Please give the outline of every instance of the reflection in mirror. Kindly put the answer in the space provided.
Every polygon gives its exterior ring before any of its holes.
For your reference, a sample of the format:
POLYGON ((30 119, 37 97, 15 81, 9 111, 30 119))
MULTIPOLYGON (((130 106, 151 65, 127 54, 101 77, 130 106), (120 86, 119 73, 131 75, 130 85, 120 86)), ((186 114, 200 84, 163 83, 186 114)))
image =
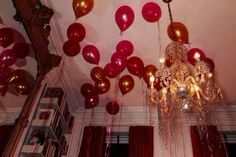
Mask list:
POLYGON ((1 142, 0 156, 2 156, 3 151, 8 139, 9 139, 19 117, 21 111, 26 101, 28 96, 31 92, 37 73, 37 68, 38 64, 35 58, 35 53, 29 38, 19 18, 16 22, 16 11, 13 5, 12 1, 2 0, 0 3, 1 8, 0 27, 0 135, 1 133, 0 139, 3 143, 1 142))

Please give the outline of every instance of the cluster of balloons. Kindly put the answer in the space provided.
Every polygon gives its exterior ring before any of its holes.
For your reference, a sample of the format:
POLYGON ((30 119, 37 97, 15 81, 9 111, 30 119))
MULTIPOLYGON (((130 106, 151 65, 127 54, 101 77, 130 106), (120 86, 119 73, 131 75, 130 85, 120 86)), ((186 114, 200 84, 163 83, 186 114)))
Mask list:
POLYGON ((24 42, 15 42, 14 44, 15 39, 14 33, 12 28, 11 28, 5 27, 7 28, 1 28, 0 31, 0 44, 3 48, 3 50, 0 54, 0 96, 4 96, 8 90, 9 92, 13 91, 9 91, 11 87, 14 86, 14 90, 16 90, 17 94, 20 94, 25 95, 29 94, 33 81, 33 77, 27 71, 18 69, 19 70, 13 70, 10 66, 14 65, 16 63, 17 59, 22 59, 29 55, 30 51, 30 48, 28 44, 24 42), (14 43, 13 47, 11 48, 5 49, 8 47, 14 43))
MULTIPOLYGON (((111 56, 110 62, 105 65, 104 68, 97 66, 92 69, 90 73, 90 78, 94 81, 94 85, 87 83, 83 84, 81 88, 81 92, 85 99, 85 108, 92 108, 96 106, 99 102, 99 94, 103 94, 109 91, 110 87, 110 83, 109 79, 115 78, 126 68, 132 75, 136 76, 145 81, 148 87, 150 87, 150 77, 155 74, 157 69, 154 65, 150 64, 145 67, 143 61, 139 57, 135 56, 131 56, 134 49, 133 44, 127 40, 123 40, 118 43, 116 47, 116 51, 111 56)), ((132 24, 134 20, 134 13, 131 7, 124 5, 118 8, 115 13, 115 19, 116 23, 120 30, 122 32, 129 28, 132 24)), ((171 22, 167 29, 167 33, 170 39, 184 44, 189 44, 189 38, 188 31, 185 25, 179 22, 171 22)), ((76 55, 75 51, 79 52, 80 48, 77 44, 82 41, 85 35, 85 29, 78 25, 77 28, 71 29, 68 28, 67 34, 70 41, 77 43, 73 46, 68 46, 69 53, 66 53, 66 49, 63 50, 67 55, 72 56, 76 55), (68 36, 75 36, 75 38, 71 37, 68 36)), ((142 15, 144 19, 148 22, 152 23, 157 22, 160 18, 162 14, 160 6, 154 2, 149 2, 143 5, 142 11, 142 15)), ((93 0, 84 1, 86 0, 73 0, 73 7, 76 17, 78 18, 85 15, 90 12, 93 7, 93 0), (83 1, 85 5, 81 5, 83 1)), ((89 63, 98 65, 100 59, 100 55, 98 49, 93 45, 88 45, 83 48, 83 58, 89 63)), ((194 65, 196 63, 196 59, 194 57, 195 53, 199 52, 200 59, 208 63, 212 71, 214 68, 214 63, 211 59, 206 57, 203 51, 197 48, 191 48, 187 54, 189 62, 194 65)), ((119 88, 122 94, 124 95, 131 91, 134 86, 134 81, 131 75, 125 75, 119 78, 119 88)), ((119 112, 119 105, 114 101, 107 103, 106 109, 108 113, 113 115, 119 112)), ((159 91, 161 87, 157 79, 154 83, 154 87, 159 91)), ((168 62, 166 62, 166 63, 168 67, 168 62)), ((167 1, 168 3, 171 1, 167 1)))
POLYGON ((206 56, 204 51, 198 48, 191 48, 187 53, 187 57, 190 64, 191 62, 192 66, 193 64, 194 66, 197 61, 196 56, 195 58, 196 52, 199 56, 199 60, 204 62, 207 63, 210 69, 210 71, 213 71, 215 67, 215 64, 213 60, 207 57, 206 56))
MULTIPOLYGON (((123 5, 118 8, 115 13, 115 19, 116 23, 120 30, 122 32, 129 28, 132 24, 134 20, 135 17, 134 12, 131 7, 127 6, 128 5, 123 5)), ((156 22, 160 19, 161 15, 161 9, 159 5, 157 3, 153 2, 149 2, 145 4, 144 5, 142 9, 142 15, 143 17, 146 21, 151 23, 156 22)))
POLYGON ((86 31, 83 25, 79 23, 74 23, 70 25, 67 30, 67 35, 68 39, 63 45, 63 49, 64 53, 68 56, 74 56, 78 54, 79 54, 79 53, 81 49, 80 42, 84 39, 86 35, 86 31))

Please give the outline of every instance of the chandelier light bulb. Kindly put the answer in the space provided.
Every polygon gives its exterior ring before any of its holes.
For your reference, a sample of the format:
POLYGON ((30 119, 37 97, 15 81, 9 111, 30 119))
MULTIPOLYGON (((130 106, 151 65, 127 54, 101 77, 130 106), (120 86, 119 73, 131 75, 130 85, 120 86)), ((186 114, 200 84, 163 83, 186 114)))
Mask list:
POLYGON ((155 88, 154 87, 154 82, 155 78, 154 75, 151 75, 149 81, 150 81, 151 89, 155 88))
POLYGON ((164 64, 165 60, 162 56, 159 60, 160 63, 163 64, 164 64))
POLYGON ((194 59, 196 59, 196 61, 200 61, 200 55, 197 51, 194 55, 194 59))
POLYGON ((213 76, 212 72, 211 74, 210 72, 208 75, 209 78, 212 78, 213 76))

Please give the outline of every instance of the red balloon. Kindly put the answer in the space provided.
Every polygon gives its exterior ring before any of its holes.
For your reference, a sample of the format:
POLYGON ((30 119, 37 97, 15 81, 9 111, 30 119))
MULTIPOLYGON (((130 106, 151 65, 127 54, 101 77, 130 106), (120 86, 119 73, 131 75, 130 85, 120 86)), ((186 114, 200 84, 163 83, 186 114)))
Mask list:
POLYGON ((123 55, 125 57, 126 57, 130 56, 133 52, 134 48, 132 43, 130 41, 126 40, 123 40, 119 42, 116 47, 116 51, 123 55))
POLYGON ((68 56, 72 56, 70 57, 75 56, 80 53, 81 48, 79 42, 74 42, 70 40, 69 40, 65 42, 63 46, 63 49, 64 53, 68 56))
POLYGON ((107 92, 110 88, 110 81, 106 78, 102 79, 104 80, 99 80, 95 82, 95 87, 96 91, 100 94, 103 94, 107 92))
POLYGON ((121 53, 117 52, 113 53, 113 54, 111 58, 111 63, 117 67, 119 72, 119 73, 123 71, 126 67, 127 65, 127 61, 126 57, 124 57, 121 53))
POLYGON ((90 75, 92 79, 92 80, 97 81, 103 80, 106 76, 105 75, 104 70, 100 67, 97 66, 97 67, 92 68, 91 73, 90 71, 90 75))
POLYGON ((82 85, 81 88, 81 92, 84 97, 87 97, 91 95, 97 95, 97 92, 94 86, 88 83, 86 83, 82 85))
POLYGON ((0 96, 5 96, 6 93, 8 89, 8 85, 6 81, 0 81, 0 96))
POLYGON ((144 67, 144 63, 143 62, 139 57, 134 56, 128 59, 127 68, 130 73, 137 76, 141 78, 143 74, 144 67))
POLYGON ((10 66, 14 64, 15 64, 15 63, 17 59, 15 55, 13 53, 12 49, 7 49, 3 51, 0 56, 0 63, 5 66, 10 66))
POLYGON ((188 31, 185 25, 179 22, 173 22, 168 26, 167 31, 168 35, 171 40, 176 41, 182 43, 187 43, 185 44, 189 43, 189 40, 188 31))
POLYGON ((214 68, 215 68, 215 64, 213 60, 209 58, 204 58, 203 61, 208 64, 211 72, 213 72, 214 68))
POLYGON ((99 51, 95 46, 91 45, 88 45, 84 47, 82 53, 84 59, 88 62, 92 64, 94 64, 98 65, 98 64, 100 60, 100 55, 99 51))
POLYGON ((159 5, 157 3, 153 2, 149 2, 145 4, 142 9, 142 15, 145 20, 149 22, 156 22, 160 19, 161 15, 161 9, 159 5))
POLYGON ((29 45, 26 45, 28 44, 23 42, 19 42, 17 43, 13 46, 12 51, 15 55, 17 58, 25 58, 28 54, 29 56, 30 50, 29 45))
POLYGON ((5 48, 12 44, 14 40, 14 35, 12 31, 11 32, 11 28, 1 28, 0 31, 0 45, 5 48))
POLYGON ((13 71, 12 69, 6 66, 4 67, 0 67, 0 81, 7 81, 10 77, 13 71))
POLYGON ((187 52, 187 57, 189 62, 193 65, 195 65, 195 64, 197 61, 194 57, 197 52, 200 56, 200 60, 204 60, 206 58, 205 54, 201 49, 197 48, 193 48, 191 49, 187 52))
POLYGON ((134 82, 133 78, 129 75, 125 75, 121 77, 119 81, 119 88, 122 94, 124 95, 129 92, 134 88, 134 82))
POLYGON ((118 113, 119 111, 119 104, 117 102, 113 101, 112 101, 108 103, 107 102, 106 109, 106 110, 109 114, 114 115, 118 113))
POLYGON ((105 75, 110 78, 115 78, 119 73, 118 67, 116 65, 109 63, 105 65, 104 70, 105 75))
POLYGON ((88 109, 93 108, 98 105, 99 101, 99 99, 98 95, 88 95, 90 96, 86 96, 85 99, 85 109, 88 109))
POLYGON ((30 83, 26 80, 21 80, 16 84, 15 88, 18 93, 22 95, 29 95, 31 91, 31 87, 30 83))
POLYGON ((151 75, 154 75, 157 70, 155 66, 151 64, 144 67, 143 75, 143 78, 147 85, 150 86, 150 79, 151 75))
POLYGON ((165 65, 168 67, 172 67, 170 66, 174 63, 168 58, 165 59, 165 65))
POLYGON ((74 23, 70 25, 67 30, 67 35, 68 39, 74 42, 80 42, 84 39, 86 35, 86 31, 83 25, 79 23, 74 23))
POLYGON ((133 22, 134 20, 134 13, 132 9, 128 6, 124 6, 126 5, 119 7, 116 11, 115 16, 115 20, 121 32, 125 31, 133 22))

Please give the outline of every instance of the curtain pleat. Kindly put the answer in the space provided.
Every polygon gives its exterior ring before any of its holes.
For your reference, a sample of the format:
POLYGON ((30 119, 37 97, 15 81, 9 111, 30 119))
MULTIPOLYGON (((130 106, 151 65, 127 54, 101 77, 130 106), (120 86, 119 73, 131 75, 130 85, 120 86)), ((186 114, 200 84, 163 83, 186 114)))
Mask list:
POLYGON ((84 130, 82 142, 80 150, 79 155, 78 157, 103 157, 104 155, 104 148, 106 132, 106 128, 105 127, 95 126, 87 126, 89 127, 85 127, 84 130))
POLYGON ((218 131, 216 126, 214 126, 210 125, 212 126, 207 126, 206 132, 204 132, 201 134, 199 134, 200 132, 197 127, 198 126, 191 126, 191 136, 193 152, 193 157, 227 157, 227 152, 223 143, 221 139, 220 134, 218 131))
POLYGON ((154 149, 153 142, 153 136, 154 128, 150 126, 131 126, 129 129, 129 157, 153 157, 153 147, 154 149))
POLYGON ((9 139, 15 126, 16 125, 4 125, 0 126, 0 155, 1 157, 3 153, 9 139))

